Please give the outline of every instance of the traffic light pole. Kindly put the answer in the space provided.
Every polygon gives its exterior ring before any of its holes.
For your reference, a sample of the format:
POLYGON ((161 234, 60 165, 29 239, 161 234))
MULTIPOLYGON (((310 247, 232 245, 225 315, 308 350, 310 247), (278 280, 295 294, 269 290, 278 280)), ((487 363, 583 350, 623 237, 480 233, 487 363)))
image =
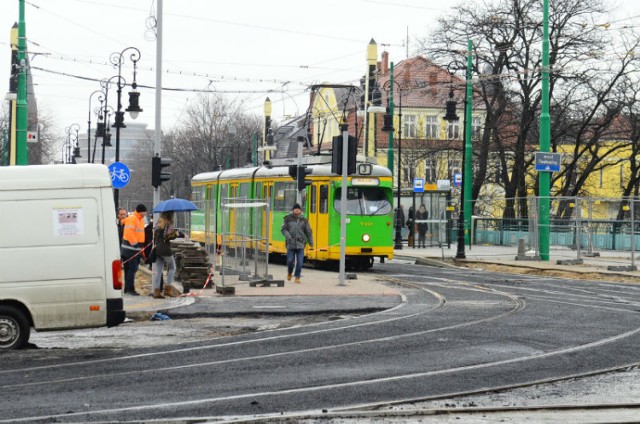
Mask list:
MULTIPOLYGON (((162 54, 163 4, 163 0, 158 0, 157 2, 156 41, 156 82, 155 105, 155 119, 154 142, 154 157, 159 157, 161 154, 161 138, 162 134, 161 125, 161 119, 162 79, 162 54)), ((154 208, 160 201, 160 189, 158 184, 158 187, 154 187, 153 196, 153 202, 154 208)))
MULTIPOLYGON (((302 169, 303 147, 304 137, 297 137, 297 148, 298 170, 302 169)), ((300 183, 297 183, 298 190, 297 191, 296 203, 302 205, 302 192, 305 188, 305 184, 302 184, 302 191, 300 188, 300 183)), ((296 173, 298 178, 301 176, 299 171, 296 173)), ((303 180, 305 175, 302 175, 303 180)))
POLYGON ((339 280, 339 285, 344 287, 346 275, 345 273, 346 265, 346 220, 347 210, 346 206, 347 200, 347 186, 348 164, 349 142, 348 127, 346 123, 341 125, 343 139, 342 144, 342 170, 341 193, 340 206, 341 204, 340 247, 339 280))

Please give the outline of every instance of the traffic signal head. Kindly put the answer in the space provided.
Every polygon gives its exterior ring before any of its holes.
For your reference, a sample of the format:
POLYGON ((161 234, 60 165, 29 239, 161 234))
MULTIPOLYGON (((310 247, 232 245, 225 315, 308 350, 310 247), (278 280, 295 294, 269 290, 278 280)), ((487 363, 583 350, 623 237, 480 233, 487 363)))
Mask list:
POLYGON ((298 191, 300 191, 304 190, 307 186, 311 184, 311 180, 305 180, 305 176, 311 174, 313 170, 305 166, 298 166, 297 169, 297 187, 298 191))
POLYGON ((172 162, 170 158, 162 158, 158 156, 154 156, 152 159, 152 186, 155 188, 159 188, 162 182, 170 180, 171 176, 171 172, 163 172, 162 168, 170 166, 172 162))
POLYGON ((289 165, 288 170, 289 175, 295 180, 297 179, 297 165, 289 165))
MULTIPOLYGON (((332 142, 332 161, 331 172, 335 174, 342 175, 343 143, 343 136, 334 136, 332 142)), ((356 173, 357 149, 357 139, 353 136, 349 135, 348 140, 347 171, 347 175, 352 175, 356 173)))

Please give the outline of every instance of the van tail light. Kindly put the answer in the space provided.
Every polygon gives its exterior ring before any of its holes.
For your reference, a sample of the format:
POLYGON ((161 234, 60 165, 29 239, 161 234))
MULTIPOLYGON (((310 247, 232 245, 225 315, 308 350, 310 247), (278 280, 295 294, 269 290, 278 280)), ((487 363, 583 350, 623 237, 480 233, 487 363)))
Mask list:
POLYGON ((120 259, 112 261, 112 272, 113 286, 114 290, 122 290, 124 283, 124 277, 122 267, 122 263, 120 259))

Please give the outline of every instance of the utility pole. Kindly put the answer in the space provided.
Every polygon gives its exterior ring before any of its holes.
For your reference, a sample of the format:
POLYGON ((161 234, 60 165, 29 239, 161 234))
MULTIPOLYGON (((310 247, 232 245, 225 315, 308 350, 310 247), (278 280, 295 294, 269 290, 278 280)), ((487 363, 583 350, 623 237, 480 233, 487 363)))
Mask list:
POLYGON ((473 208, 472 201, 473 158, 472 139, 472 113, 473 97, 471 73, 472 73, 472 51, 473 45, 471 40, 468 40, 466 79, 466 86, 464 124, 464 171, 463 175, 464 207, 465 242, 470 245, 471 241, 472 219, 472 212, 473 208))
MULTIPOLYGON (((157 16, 156 20, 157 24, 156 29, 156 80, 155 113, 154 147, 154 157, 161 157, 161 140, 162 136, 161 123, 162 85, 162 35, 163 23, 162 19, 163 11, 163 0, 157 0, 157 16)), ((154 187, 153 200, 154 208, 160 201, 160 184, 158 187, 154 187)))
MULTIPOLYGON (((388 113, 391 118, 391 126, 393 126, 394 107, 395 107, 393 94, 394 86, 394 62, 390 62, 390 72, 389 99, 389 109, 388 113)), ((388 139, 387 162, 387 166, 392 175, 394 171, 394 153, 393 149, 394 143, 394 131, 392 127, 389 132, 388 139)))
POLYGON ((26 33, 25 14, 25 0, 19 0, 18 42, 18 84, 16 116, 16 165, 28 165, 27 135, 28 119, 27 90, 27 82, 26 33))
MULTIPOLYGON (((540 128, 540 134, 539 147, 541 152, 550 152, 550 140, 551 136, 550 125, 549 100, 549 0, 543 0, 543 29, 542 52, 542 82, 540 128)), ((539 252, 541 260, 545 261, 549 261, 550 235, 550 172, 539 172, 539 252)))

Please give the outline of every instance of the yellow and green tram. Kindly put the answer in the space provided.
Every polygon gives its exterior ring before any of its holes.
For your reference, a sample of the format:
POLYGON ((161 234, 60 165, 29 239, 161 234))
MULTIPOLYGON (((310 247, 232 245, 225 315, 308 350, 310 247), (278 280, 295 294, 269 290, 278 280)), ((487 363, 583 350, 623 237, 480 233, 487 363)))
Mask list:
MULTIPOLYGON (((208 206, 192 212, 190 234, 191 239, 203 243, 219 243, 222 224, 220 207, 225 199, 262 200, 269 205, 269 217, 265 216, 267 209, 262 209, 260 222, 255 228, 269 238, 269 254, 286 254, 285 240, 280 231, 284 217, 289 214, 297 198, 297 184, 290 176, 288 166, 263 167, 265 166, 201 173, 192 178, 192 200, 198 204, 208 206), (264 234, 268 226, 270 235, 264 234), (269 225, 264 225, 268 217, 269 225)), ((368 164, 358 169, 367 173, 348 176, 346 214, 347 219, 346 254, 347 267, 366 270, 372 266, 376 256, 383 260, 393 258, 393 210, 392 175, 386 167, 368 164)), ((316 249, 307 249, 305 253, 308 260, 317 264, 336 262, 340 260, 340 232, 342 176, 331 173, 331 164, 308 164, 311 173, 304 178, 311 182, 301 194, 301 204, 312 228, 316 249)))

